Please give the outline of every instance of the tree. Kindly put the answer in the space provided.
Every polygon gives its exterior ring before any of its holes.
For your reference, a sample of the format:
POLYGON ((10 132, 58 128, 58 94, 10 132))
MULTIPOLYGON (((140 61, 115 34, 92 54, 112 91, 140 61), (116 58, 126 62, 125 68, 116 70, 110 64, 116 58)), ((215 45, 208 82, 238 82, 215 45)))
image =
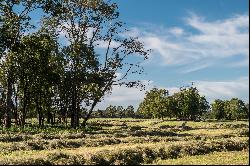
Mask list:
POLYGON ((249 119, 249 103, 246 103, 245 105, 247 112, 245 119, 249 119))
POLYGON ((33 27, 30 23, 29 13, 39 7, 39 4, 35 1, 17 0, 19 1, 13 0, 6 1, 0 0, 0 38, 1 42, 0 47, 0 54, 1 62, 0 66, 1 70, 4 70, 2 77, 5 78, 2 84, 6 90, 6 107, 4 115, 4 126, 8 129, 11 125, 11 116, 13 108, 13 99, 12 101, 14 90, 15 76, 14 69, 16 66, 15 61, 15 57, 13 57, 13 53, 17 48, 20 42, 20 40, 25 33, 33 27), (21 11, 15 9, 19 7, 21 11))
POLYGON ((230 101, 230 110, 232 117, 230 118, 238 120, 241 119, 245 118, 247 114, 247 109, 244 102, 241 100, 237 98, 232 98, 230 101))
POLYGON ((203 117, 204 120, 204 115, 206 115, 210 109, 210 107, 209 103, 206 99, 205 96, 200 96, 199 99, 199 109, 197 118, 199 118, 203 117))
POLYGON ((137 54, 141 55, 144 59, 147 57, 148 51, 144 49, 143 44, 135 38, 122 38, 119 34, 125 31, 122 28, 123 24, 118 20, 119 16, 116 4, 107 2, 102 0, 82 1, 69 1, 65 0, 61 1, 55 1, 49 0, 44 6, 44 10, 51 15, 44 21, 44 30, 58 36, 59 34, 57 30, 64 34, 69 44, 63 47, 62 52, 67 61, 66 70, 69 74, 71 82, 69 92, 70 95, 71 127, 76 128, 79 124, 79 111, 82 106, 89 108, 82 125, 85 127, 86 123, 98 102, 100 102, 106 93, 111 92, 113 85, 125 85, 128 87, 141 86, 140 81, 124 81, 130 73, 141 73, 142 71, 138 63, 128 63, 128 57, 137 54), (118 80, 116 78, 116 73, 120 70, 124 71, 124 76, 118 80), (105 47, 103 54, 98 56, 97 51, 99 47, 105 47))
POLYGON ((113 106, 111 105, 107 107, 105 111, 105 112, 107 116, 107 117, 111 118, 115 118, 117 113, 117 111, 116 106, 113 106))
POLYGON ((122 118, 125 116, 125 111, 122 106, 118 106, 117 109, 117 117, 122 118))
POLYGON ((216 99, 212 105, 212 115, 217 119, 218 119, 237 120, 247 118, 248 116, 248 111, 245 103, 241 100, 237 98, 233 98, 230 100, 225 100, 225 101, 217 99, 217 101, 216 99))
POLYGON ((41 127, 44 123, 44 114, 48 114, 48 122, 53 122, 52 111, 52 99, 54 95, 53 92, 53 86, 57 85, 60 80, 60 76, 57 69, 59 65, 56 60, 57 56, 56 52, 57 48, 57 42, 52 38, 46 34, 37 34, 33 34, 29 36, 24 37, 20 42, 18 49, 15 53, 17 58, 16 65, 16 75, 17 85, 19 89, 18 97, 22 107, 21 121, 24 126, 27 110, 29 105, 33 105, 38 115, 39 124, 41 127))
POLYGON ((128 117, 133 118, 135 117, 134 107, 131 105, 129 105, 125 110, 125 112, 124 113, 126 118, 130 118, 128 117))
POLYGON ((203 114, 206 113, 209 108, 209 103, 207 102, 205 97, 200 95, 198 89, 194 87, 189 87, 191 88, 181 88, 181 91, 176 93, 171 96, 169 96, 168 91, 164 89, 159 89, 155 88, 148 92, 146 92, 146 97, 145 97, 143 102, 139 105, 138 112, 143 115, 150 118, 160 118, 169 117, 171 118, 175 116, 176 117, 183 120, 196 120, 200 119, 203 114))
POLYGON ((164 90, 166 89, 161 89, 153 88, 153 89, 147 92, 146 91, 146 96, 143 101, 139 106, 138 111, 140 113, 147 117, 154 118, 160 118, 162 119, 167 116, 166 102, 166 96, 168 95, 168 91, 164 90))
POLYGON ((83 116, 84 120, 82 125, 85 127, 87 121, 90 117, 97 103, 102 101, 103 97, 108 93, 111 93, 114 86, 138 87, 143 88, 143 84, 138 80, 129 80, 127 79, 130 74, 142 74, 143 68, 139 65, 140 61, 134 61, 133 56, 140 57, 145 60, 149 52, 137 38, 128 37, 124 37, 123 33, 127 31, 123 26, 124 25, 119 19, 119 12, 116 4, 100 0, 69 1, 67 0, 58 1, 50 0, 31 0, 27 1, 21 0, 12 0, 6 1, 0 0, 0 37, 1 41, 0 46, 0 68, 1 104, 4 112, 3 117, 5 127, 10 127, 13 114, 17 125, 25 126, 25 118, 29 115, 33 117, 37 115, 40 127, 44 124, 44 119, 47 115, 47 122, 54 124, 56 115, 58 115, 58 121, 67 123, 67 118, 70 114, 71 122, 71 127, 75 128, 79 126, 79 119, 86 108, 86 112, 83 116), (33 32, 31 32, 34 27, 31 23, 30 13, 39 8, 44 11, 40 27, 33 32), (65 41, 69 44, 62 44, 60 37, 65 33, 65 41), (124 74, 120 80, 116 78, 118 72, 124 74))
POLYGON ((212 112, 211 112, 213 117, 218 120, 220 120, 226 118, 226 114, 224 108, 225 108, 225 104, 224 101, 223 101, 219 99, 216 100, 211 104, 212 108, 212 112))

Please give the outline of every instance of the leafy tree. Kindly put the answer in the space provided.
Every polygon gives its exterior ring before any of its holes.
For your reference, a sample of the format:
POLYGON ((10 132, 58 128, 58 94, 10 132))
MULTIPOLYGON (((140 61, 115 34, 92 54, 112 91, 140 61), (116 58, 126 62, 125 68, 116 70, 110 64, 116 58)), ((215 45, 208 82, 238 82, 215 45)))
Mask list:
POLYGON ((57 69, 59 64, 57 63, 56 58, 57 54, 55 53, 57 46, 56 41, 49 36, 45 34, 32 34, 34 35, 24 37, 21 41, 18 51, 16 52, 17 56, 17 61, 16 78, 18 82, 19 88, 19 99, 22 106, 22 124, 24 124, 25 117, 27 112, 27 105, 33 105, 38 115, 39 125, 43 125, 44 121, 44 114, 46 113, 48 116, 48 122, 53 122, 52 115, 52 99, 54 95, 53 92, 53 86, 57 85, 60 78, 60 76, 57 69))
POLYGON ((135 117, 134 107, 131 105, 130 105, 125 109, 124 113, 126 118, 127 117, 128 119, 128 117, 133 118, 135 117))
POLYGON ((247 112, 245 119, 249 119, 249 103, 246 103, 245 105, 247 112))
POLYGON ((147 117, 154 118, 160 118, 162 119, 167 116, 166 101, 167 103, 166 96, 168 95, 168 91, 164 90, 166 89, 160 89, 154 88, 148 92, 146 92, 146 97, 145 97, 143 102, 139 105, 138 112, 139 112, 145 116, 147 117))
POLYGON ((225 101, 217 99, 217 101, 216 99, 212 105, 212 115, 217 119, 237 120, 246 118, 248 117, 248 113, 246 105, 243 101, 237 98, 233 98, 230 100, 225 100, 225 101))
POLYGON ((180 119, 191 120, 195 120, 200 119, 203 114, 209 109, 209 104, 206 100, 204 96, 200 96, 198 89, 194 87, 190 87, 188 88, 182 88, 181 87, 180 92, 175 93, 174 95, 169 98, 170 99, 169 104, 170 102, 169 107, 172 111, 171 111, 173 115, 180 119))
POLYGON ((122 106, 118 106, 117 109, 117 117, 122 118, 125 116, 125 112, 122 106))
POLYGON ((205 96, 200 96, 199 101, 199 109, 197 118, 201 119, 199 118, 203 117, 204 120, 204 117, 208 112, 210 109, 210 105, 208 101, 206 100, 205 96))
POLYGON ((59 34, 58 30, 65 35, 69 44, 63 47, 62 52, 67 62, 65 70, 69 73, 70 81, 69 87, 71 119, 71 127, 76 128, 79 124, 79 111, 81 106, 89 108, 87 115, 84 117, 83 126, 87 125, 86 123, 98 102, 100 102, 106 93, 111 92, 113 85, 125 85, 128 87, 140 86, 141 85, 139 81, 124 81, 130 73, 141 73, 140 67, 138 63, 128 63, 127 59, 133 55, 138 54, 145 58, 149 52, 144 49, 143 44, 134 38, 122 38, 119 34, 125 31, 122 28, 123 24, 118 20, 119 16, 116 4, 107 2, 102 0, 72 1, 62 0, 64 1, 55 1, 49 0, 43 7, 46 12, 50 14, 48 18, 44 20, 44 30, 58 36, 59 34), (125 71, 122 79, 116 80, 116 73, 120 70, 125 71), (101 44, 106 49, 101 56, 96 53, 101 44))
POLYGON ((229 100, 225 100, 224 103, 224 110, 226 115, 226 119, 231 120, 232 118, 232 114, 230 106, 230 101, 229 100))
POLYGON ((244 102, 241 100, 237 98, 232 98, 230 101, 230 111, 232 116, 231 117, 232 119, 236 119, 237 120, 245 118, 247 114, 247 109, 244 102))
POLYGON ((116 117, 117 111, 116 106, 113 106, 111 105, 106 108, 105 112, 107 116, 108 117, 115 118, 116 117))
POLYGON ((143 101, 140 105, 138 109, 138 112, 143 115, 150 118, 155 118, 174 117, 174 116, 180 119, 191 120, 195 120, 200 119, 203 114, 206 113, 209 108, 209 104, 206 100, 204 96, 200 96, 199 92, 196 87, 192 87, 188 88, 181 88, 181 91, 176 93, 171 96, 168 95, 168 91, 164 89, 159 89, 155 88, 150 91, 151 92, 146 92, 146 96, 143 101))
POLYGON ((218 120, 226 118, 226 114, 224 108, 225 108, 225 104, 224 101, 223 101, 219 99, 218 99, 214 101, 211 106, 212 106, 212 116, 216 119, 218 120))
POLYGON ((24 35, 27 32, 33 27, 30 23, 29 13, 39 7, 39 5, 36 1, 16 0, 10 0, 6 1, 0 0, 0 38, 1 42, 0 47, 0 54, 1 62, 0 67, 3 71, 1 77, 3 77, 5 81, 1 80, 2 84, 6 90, 6 107, 4 115, 4 126, 8 128, 11 126, 11 116, 14 104, 12 99, 15 92, 14 88, 15 78, 15 72, 14 70, 16 66, 15 59, 13 52, 17 49, 21 39, 24 35), (19 7, 22 10, 14 10, 19 7))

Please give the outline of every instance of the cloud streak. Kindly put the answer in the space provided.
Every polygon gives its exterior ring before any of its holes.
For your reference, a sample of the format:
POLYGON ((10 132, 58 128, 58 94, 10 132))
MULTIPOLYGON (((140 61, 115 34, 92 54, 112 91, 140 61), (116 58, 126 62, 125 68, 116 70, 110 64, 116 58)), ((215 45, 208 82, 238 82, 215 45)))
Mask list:
MULTIPOLYGON (((242 77, 235 80, 221 81, 191 81, 189 82, 194 82, 194 84, 198 89, 201 95, 204 95, 206 98, 210 103, 216 99, 220 99, 229 100, 232 98, 236 97, 248 102, 249 98, 249 78, 247 77, 242 77)), ((110 105, 121 105, 125 107, 129 106, 127 105, 133 105, 136 109, 143 100, 145 96, 145 92, 148 91, 154 87, 156 87, 153 81, 151 81, 146 87, 146 91, 140 91, 139 89, 133 88, 128 88, 124 87, 116 86, 113 87, 113 93, 110 95, 106 96, 104 101, 98 105, 98 108, 103 109, 110 105)), ((169 90, 170 94, 171 95, 175 93, 180 91, 180 87, 162 87, 164 86, 158 88, 163 88, 169 90)))
POLYGON ((185 73, 192 72, 217 65, 219 62, 234 58, 237 60, 229 61, 221 66, 228 67, 247 67, 249 64, 249 15, 236 15, 228 19, 212 21, 207 21, 203 18, 192 13, 185 21, 186 25, 192 28, 192 31, 186 31, 179 27, 166 28, 162 27, 157 27, 153 25, 146 28, 132 28, 130 33, 127 35, 138 35, 147 48, 153 49, 153 53, 150 58, 150 64, 155 63, 160 63, 165 66, 179 66, 185 73), (236 58, 240 56, 244 58, 236 58))
POLYGON ((243 77, 236 80, 226 81, 194 81, 201 94, 205 95, 209 101, 213 101, 215 99, 230 99, 234 97, 237 97, 246 101, 250 100, 249 99, 249 78, 247 77, 243 77))

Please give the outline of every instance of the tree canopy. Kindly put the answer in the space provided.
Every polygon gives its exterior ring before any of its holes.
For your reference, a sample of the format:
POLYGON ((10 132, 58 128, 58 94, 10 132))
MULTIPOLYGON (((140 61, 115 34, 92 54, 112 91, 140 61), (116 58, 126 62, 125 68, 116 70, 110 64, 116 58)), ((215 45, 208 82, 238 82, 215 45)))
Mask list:
POLYGON ((55 123, 55 115, 62 122, 66 122, 68 116, 71 118, 71 127, 75 128, 80 125, 79 121, 80 117, 84 119, 82 125, 85 126, 95 107, 103 98, 107 93, 111 93, 113 85, 132 87, 143 87, 139 80, 128 80, 127 77, 132 74, 141 74, 143 70, 139 62, 146 59, 149 52, 137 38, 127 37, 121 34, 127 31, 123 23, 119 19, 118 6, 114 3, 101 0, 67 1, 69 0, 56 1, 52 0, 36 0, 28 1, 20 0, 16 1, 12 0, 1 0, 0 11, 0 37, 1 41, 0 48, 0 66, 1 104, 4 111, 3 118, 5 127, 10 127, 12 117, 17 125, 24 125, 27 116, 38 115, 39 125, 43 127, 45 116, 50 123, 55 123), (39 28, 32 25, 33 20, 31 19, 30 14, 36 11, 42 11, 39 28), (134 56, 141 57, 140 61, 133 63, 130 62, 134 56), (117 79, 116 72, 122 72, 124 77, 117 79))

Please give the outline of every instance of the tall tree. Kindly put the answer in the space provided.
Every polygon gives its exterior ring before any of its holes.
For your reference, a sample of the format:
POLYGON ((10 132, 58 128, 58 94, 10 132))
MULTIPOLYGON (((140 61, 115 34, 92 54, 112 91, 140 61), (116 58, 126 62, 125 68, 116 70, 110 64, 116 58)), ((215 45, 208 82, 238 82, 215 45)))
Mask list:
POLYGON ((139 112, 145 116, 147 117, 160 118, 162 119, 168 115, 168 114, 166 106, 166 102, 167 102, 166 98, 169 92, 164 89, 160 89, 154 88, 148 92, 146 92, 146 96, 143 101, 139 106, 138 111, 139 112))
POLYGON ((225 105, 224 101, 218 99, 216 100, 211 104, 212 108, 212 116, 218 120, 226 118, 225 109, 224 111, 225 106, 223 105, 225 105))
POLYGON ((125 110, 124 112, 125 116, 125 117, 130 118, 134 118, 135 116, 134 107, 131 105, 129 105, 125 110))
POLYGON ((70 95, 71 117, 71 127, 76 128, 79 124, 79 114, 80 108, 84 106, 89 108, 82 125, 85 126, 85 125, 97 103, 101 101, 104 95, 111 91, 114 85, 125 85, 128 87, 140 86, 141 84, 137 81, 124 81, 130 73, 140 73, 141 69, 138 63, 128 63, 128 57, 139 53, 145 59, 148 53, 144 48, 142 43, 133 38, 122 37, 121 33, 126 31, 122 27, 123 23, 118 20, 119 16, 116 4, 107 2, 103 0, 90 0, 70 1, 66 0, 58 1, 49 0, 44 7, 45 11, 51 15, 44 21, 44 26, 46 30, 57 34, 65 34, 65 37, 68 43, 62 50, 62 52, 67 61, 67 66, 65 70, 70 73, 69 74, 71 82, 69 91, 70 95), (116 79, 116 74, 121 69, 124 73, 122 79, 116 79), (97 51, 101 48, 105 48, 98 57, 97 51))
POLYGON ((11 114, 13 107, 13 101, 12 101, 14 90, 13 91, 15 80, 15 76, 14 69, 16 65, 15 62, 15 57, 13 57, 13 53, 17 48, 20 42, 20 40, 29 29, 34 27, 30 25, 30 21, 29 13, 31 12, 39 6, 36 1, 16 0, 0 0, 0 37, 1 41, 0 48, 0 59, 1 57, 0 64, 1 70, 4 70, 5 82, 1 84, 5 85, 6 91, 6 107, 4 115, 4 126, 8 128, 11 126, 11 114), (22 9, 21 11, 15 9, 17 8, 22 9))
POLYGON ((53 86, 57 85, 60 80, 60 74, 58 69, 60 65, 57 59, 57 44, 56 40, 51 37, 47 34, 41 34, 37 33, 29 36, 24 37, 20 42, 19 47, 15 53, 17 58, 16 65, 16 75, 17 85, 19 88, 19 100, 22 106, 21 119, 22 125, 24 125, 27 112, 28 105, 34 105, 38 116, 39 126, 43 125, 44 121, 44 115, 46 112, 49 116, 51 113, 53 93, 53 86))
POLYGON ((246 117, 247 113, 247 109, 244 102, 241 100, 237 98, 232 98, 230 101, 230 110, 232 117, 230 118, 238 120, 240 119, 244 119, 246 117))

